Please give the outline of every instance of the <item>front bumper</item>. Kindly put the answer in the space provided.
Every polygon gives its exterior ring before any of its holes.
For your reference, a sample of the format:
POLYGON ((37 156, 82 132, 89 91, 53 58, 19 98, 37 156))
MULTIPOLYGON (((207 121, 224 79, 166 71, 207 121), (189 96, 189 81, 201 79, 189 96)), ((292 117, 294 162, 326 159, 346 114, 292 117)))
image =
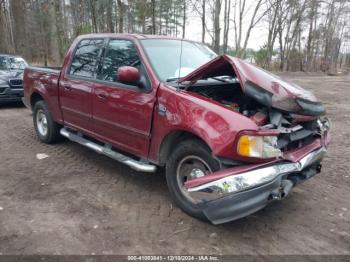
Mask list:
POLYGON ((188 189, 189 195, 194 199, 198 200, 206 217, 214 224, 218 224, 223 223, 241 218, 253 213, 261 209, 274 200, 279 200, 285 197, 295 185, 310 178, 320 172, 321 167, 320 162, 327 151, 323 147, 308 154, 299 161, 294 163, 285 162, 271 165, 226 177, 212 182, 188 189), (261 176, 266 174, 270 177, 274 177, 269 181, 244 191, 231 193, 229 189, 232 179, 236 176, 261 176), (226 190, 224 193, 223 188, 226 190))
POLYGON ((0 102, 16 102, 21 101, 21 100, 23 96, 23 88, 18 88, 14 89, 9 87, 5 89, 0 93, 0 102))
POLYGON ((301 182, 306 180, 320 172, 321 168, 321 161, 325 155, 330 141, 328 130, 324 129, 320 138, 316 139, 308 145, 284 155, 284 159, 264 164, 236 167, 231 168, 219 171, 210 175, 191 180, 185 183, 188 194, 191 198, 202 210, 204 215, 214 224, 218 224, 223 223, 241 218, 260 210, 272 201, 283 199, 291 190, 296 185, 301 182))

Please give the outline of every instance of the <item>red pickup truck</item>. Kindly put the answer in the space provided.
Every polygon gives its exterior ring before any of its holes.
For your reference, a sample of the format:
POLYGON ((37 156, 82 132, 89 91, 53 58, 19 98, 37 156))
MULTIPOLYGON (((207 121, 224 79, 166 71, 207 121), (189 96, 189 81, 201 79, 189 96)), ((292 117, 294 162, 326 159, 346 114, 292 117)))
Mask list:
POLYGON ((329 143, 329 125, 323 105, 309 92, 270 73, 240 59, 224 55, 218 56, 203 44, 185 40, 156 36, 125 34, 96 34, 81 36, 76 39, 67 53, 61 70, 29 67, 24 72, 24 103, 32 110, 35 129, 40 140, 45 143, 56 143, 62 136, 123 163, 138 171, 153 172, 159 167, 165 167, 166 180, 171 194, 179 207, 192 216, 210 221, 215 224, 231 221, 248 215, 264 207, 270 202, 284 198, 294 186, 320 172, 322 159, 329 143))

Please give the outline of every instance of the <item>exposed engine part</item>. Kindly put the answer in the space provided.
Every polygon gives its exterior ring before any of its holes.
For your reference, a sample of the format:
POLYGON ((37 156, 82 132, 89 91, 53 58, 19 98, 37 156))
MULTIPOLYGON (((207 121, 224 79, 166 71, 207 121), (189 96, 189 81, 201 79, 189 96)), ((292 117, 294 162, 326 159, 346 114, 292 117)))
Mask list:
POLYGON ((290 133, 298 131, 304 128, 302 127, 304 126, 298 125, 294 126, 290 128, 288 128, 281 126, 277 129, 282 133, 290 133))
POLYGON ((249 118, 252 120, 259 126, 261 126, 267 124, 268 118, 267 114, 266 114, 263 112, 259 111, 257 112, 249 118))
POLYGON ((240 108, 239 104, 232 102, 224 100, 223 100, 220 102, 229 108, 235 111, 236 111, 240 112, 240 108))
POLYGON ((291 125, 291 123, 283 116, 281 112, 272 109, 270 110, 269 111, 270 123, 274 125, 277 128, 281 126, 282 125, 291 125))

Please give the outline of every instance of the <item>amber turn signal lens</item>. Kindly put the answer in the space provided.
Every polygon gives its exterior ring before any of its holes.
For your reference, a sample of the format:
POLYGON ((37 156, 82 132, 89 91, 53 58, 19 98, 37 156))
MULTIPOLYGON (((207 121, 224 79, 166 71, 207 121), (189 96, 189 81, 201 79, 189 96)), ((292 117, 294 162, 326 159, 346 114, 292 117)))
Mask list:
POLYGON ((277 136, 262 136, 246 135, 242 135, 239 139, 237 147, 237 153, 242 156, 246 157, 265 158, 272 158, 281 156, 281 151, 277 147, 277 136))
POLYGON ((240 137, 238 144, 238 154, 242 156, 246 156, 249 157, 250 149, 250 140, 248 136, 244 135, 240 137))

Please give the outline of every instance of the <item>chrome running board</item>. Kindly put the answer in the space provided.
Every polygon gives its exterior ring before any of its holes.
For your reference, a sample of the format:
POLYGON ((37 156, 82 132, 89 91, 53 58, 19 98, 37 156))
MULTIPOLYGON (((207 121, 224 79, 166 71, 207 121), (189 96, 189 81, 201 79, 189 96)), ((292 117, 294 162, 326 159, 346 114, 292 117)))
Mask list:
POLYGON ((102 146, 87 139, 83 137, 80 133, 76 134, 69 131, 65 128, 60 129, 60 134, 65 137, 72 141, 76 142, 93 150, 96 152, 107 156, 124 164, 137 171, 146 172, 155 172, 156 168, 156 166, 151 164, 145 163, 131 158, 115 151, 111 149, 112 148, 108 145, 102 146))

